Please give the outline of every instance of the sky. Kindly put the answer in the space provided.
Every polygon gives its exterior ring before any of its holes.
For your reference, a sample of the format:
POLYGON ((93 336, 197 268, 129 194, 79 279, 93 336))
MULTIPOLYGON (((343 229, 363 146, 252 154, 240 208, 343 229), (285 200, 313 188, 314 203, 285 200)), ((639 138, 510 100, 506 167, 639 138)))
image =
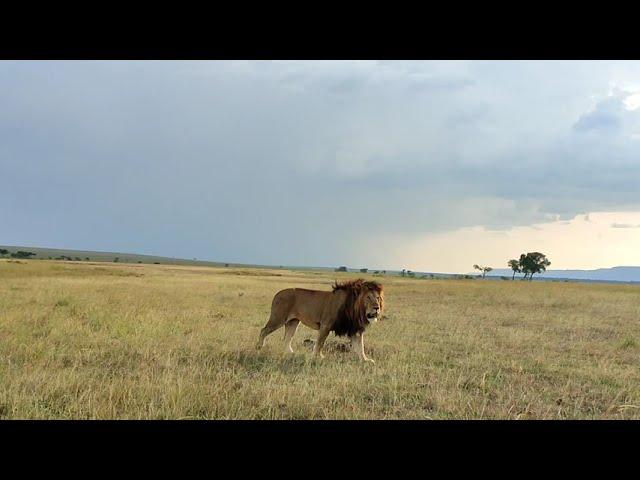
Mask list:
POLYGON ((0 244, 140 253, 218 261, 281 265, 340 266, 456 273, 473 271, 473 263, 506 269, 508 260, 530 250, 546 253, 554 269, 585 269, 640 264, 640 62, 623 61, 0 61, 0 244))

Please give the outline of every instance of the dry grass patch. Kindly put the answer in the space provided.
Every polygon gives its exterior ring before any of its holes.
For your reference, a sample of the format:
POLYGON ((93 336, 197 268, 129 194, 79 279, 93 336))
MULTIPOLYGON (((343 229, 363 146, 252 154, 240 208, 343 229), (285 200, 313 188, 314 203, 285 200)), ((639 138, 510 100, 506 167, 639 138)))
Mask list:
POLYGON ((315 333, 301 325, 294 341, 295 355, 283 355, 282 331, 269 336, 265 349, 257 353, 253 347, 269 313, 271 299, 279 289, 297 286, 328 289, 335 278, 353 277, 349 274, 270 270, 244 270, 203 267, 56 262, 25 260, 18 264, 0 260, 0 418, 412 418, 640 418, 639 321, 640 315, 639 288, 632 286, 559 283, 435 280, 380 277, 386 288, 386 316, 367 333, 366 352, 378 362, 374 365, 364 365, 345 349, 344 340, 330 336, 324 361, 311 360, 310 345, 315 333))

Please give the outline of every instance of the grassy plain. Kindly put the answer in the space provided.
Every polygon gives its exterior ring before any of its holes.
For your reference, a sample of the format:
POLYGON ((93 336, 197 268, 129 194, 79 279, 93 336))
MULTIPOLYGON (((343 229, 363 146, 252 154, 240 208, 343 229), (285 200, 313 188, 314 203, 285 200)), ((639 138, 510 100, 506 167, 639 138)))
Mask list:
POLYGON ((301 325, 294 339, 295 355, 283 354, 283 329, 272 334, 261 352, 253 349, 260 329, 266 323, 273 294, 285 287, 329 289, 333 279, 355 278, 355 274, 277 270, 26 260, 0 260, 0 418, 111 419, 486 419, 640 418, 640 287, 623 285, 474 280, 437 280, 379 277, 386 290, 386 316, 365 334, 366 353, 377 361, 375 365, 360 363, 354 354, 344 351, 344 339, 329 336, 323 361, 312 361, 309 341, 316 333, 301 325))

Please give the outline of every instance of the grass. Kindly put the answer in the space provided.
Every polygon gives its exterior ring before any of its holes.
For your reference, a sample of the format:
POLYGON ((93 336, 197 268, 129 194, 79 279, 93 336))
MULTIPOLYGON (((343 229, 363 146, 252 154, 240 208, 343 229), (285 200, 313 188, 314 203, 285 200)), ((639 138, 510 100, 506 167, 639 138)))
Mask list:
POLYGON ((335 278, 353 278, 355 274, 156 265, 56 262, 23 259, 19 264, 0 260, 0 418, 279 419, 486 419, 640 418, 640 307, 638 286, 596 284, 381 278, 386 290, 386 317, 366 332, 365 347, 377 364, 361 364, 353 354, 344 351, 344 339, 329 336, 324 361, 312 361, 310 341, 316 333, 301 325, 294 340, 295 355, 283 354, 283 329, 268 337, 264 351, 253 350, 259 330, 266 322, 272 297, 279 289, 295 286, 326 289, 335 278))

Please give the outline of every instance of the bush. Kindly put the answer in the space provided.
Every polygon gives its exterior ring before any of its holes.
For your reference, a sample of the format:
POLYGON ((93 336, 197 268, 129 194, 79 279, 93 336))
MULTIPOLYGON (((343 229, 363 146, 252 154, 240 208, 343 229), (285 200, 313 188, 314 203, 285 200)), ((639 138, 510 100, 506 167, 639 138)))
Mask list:
POLYGON ((32 256, 36 256, 36 253, 31 252, 27 251, 18 251, 15 253, 11 253, 11 257, 14 258, 29 258, 32 256))
POLYGON ((361 268, 360 271, 362 273, 367 273, 368 271, 368 269, 366 268, 361 268))
POLYGON ((337 272, 347 272, 347 267, 345 266, 341 266, 337 268, 334 270, 337 272))

